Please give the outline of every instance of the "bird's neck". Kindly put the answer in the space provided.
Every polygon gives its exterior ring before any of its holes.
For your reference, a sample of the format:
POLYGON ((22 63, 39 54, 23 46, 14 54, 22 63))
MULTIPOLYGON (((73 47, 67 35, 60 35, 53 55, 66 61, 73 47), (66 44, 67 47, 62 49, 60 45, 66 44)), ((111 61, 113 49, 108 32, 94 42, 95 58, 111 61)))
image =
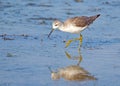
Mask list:
POLYGON ((61 24, 59 28, 59 30, 64 31, 64 23, 62 21, 61 24))

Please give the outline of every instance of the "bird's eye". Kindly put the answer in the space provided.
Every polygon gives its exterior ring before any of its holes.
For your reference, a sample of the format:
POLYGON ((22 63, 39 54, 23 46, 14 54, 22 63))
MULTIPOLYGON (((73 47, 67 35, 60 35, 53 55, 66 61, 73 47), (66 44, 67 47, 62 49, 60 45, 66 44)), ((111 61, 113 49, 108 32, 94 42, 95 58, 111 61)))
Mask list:
POLYGON ((57 26, 57 24, 54 25, 57 26))

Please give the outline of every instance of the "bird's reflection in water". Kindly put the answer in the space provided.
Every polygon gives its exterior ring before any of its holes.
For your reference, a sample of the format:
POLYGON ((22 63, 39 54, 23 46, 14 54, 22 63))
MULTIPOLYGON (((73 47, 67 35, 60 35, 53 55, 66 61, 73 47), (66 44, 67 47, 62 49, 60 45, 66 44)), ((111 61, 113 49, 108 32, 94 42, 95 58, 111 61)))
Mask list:
POLYGON ((75 59, 73 60, 77 59, 78 61, 77 65, 72 65, 62 68, 60 68, 56 71, 52 71, 50 67, 49 68, 51 72, 51 77, 53 80, 57 80, 61 78, 64 78, 65 80, 76 81, 80 81, 91 80, 95 80, 97 79, 93 76, 86 70, 79 65, 82 59, 82 55, 81 54, 77 57, 73 57, 67 52, 65 52, 67 57, 71 59, 75 59))
POLYGON ((73 0, 76 2, 83 2, 83 0, 73 0))
POLYGON ((80 64, 82 60, 82 56, 80 51, 78 50, 79 55, 77 56, 71 56, 66 50, 65 53, 67 58, 73 60, 78 60, 77 66, 78 65, 79 67, 79 63, 80 64))

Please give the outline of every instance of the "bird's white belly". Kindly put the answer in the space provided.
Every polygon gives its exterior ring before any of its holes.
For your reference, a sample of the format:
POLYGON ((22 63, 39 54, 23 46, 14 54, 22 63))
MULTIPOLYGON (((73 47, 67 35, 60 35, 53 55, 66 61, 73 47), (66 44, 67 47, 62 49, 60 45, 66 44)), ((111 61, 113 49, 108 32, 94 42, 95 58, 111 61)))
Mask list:
POLYGON ((77 27, 70 25, 69 26, 62 29, 61 30, 65 32, 74 33, 78 34, 79 33, 87 27, 88 26, 82 27, 77 27))

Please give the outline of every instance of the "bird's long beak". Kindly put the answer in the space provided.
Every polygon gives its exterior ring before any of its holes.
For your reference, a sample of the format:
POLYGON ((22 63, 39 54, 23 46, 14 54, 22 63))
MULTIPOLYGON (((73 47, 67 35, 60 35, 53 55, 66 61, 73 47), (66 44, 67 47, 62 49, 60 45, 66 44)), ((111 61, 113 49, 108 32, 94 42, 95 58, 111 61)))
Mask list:
POLYGON ((54 30, 53 28, 48 35, 48 39, 54 30))
POLYGON ((48 67, 48 69, 49 69, 52 74, 53 72, 52 70, 51 67, 48 67))

